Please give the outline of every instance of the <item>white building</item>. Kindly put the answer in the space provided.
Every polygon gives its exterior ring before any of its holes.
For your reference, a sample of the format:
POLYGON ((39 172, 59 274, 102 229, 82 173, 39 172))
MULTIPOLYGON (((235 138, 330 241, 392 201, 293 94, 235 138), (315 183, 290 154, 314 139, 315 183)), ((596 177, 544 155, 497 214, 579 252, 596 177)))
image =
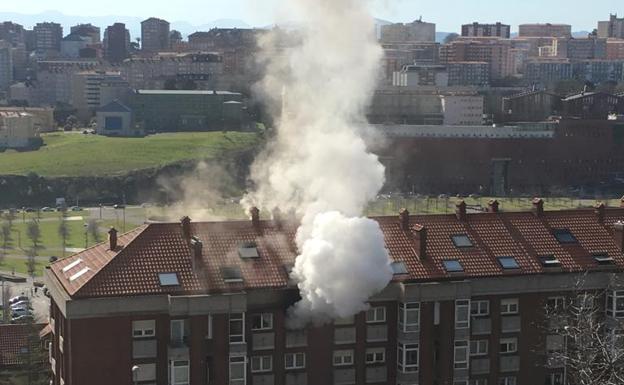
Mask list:
POLYGON ((11 148, 16 149, 27 148, 33 145, 33 140, 37 138, 38 134, 35 128, 35 121, 33 115, 22 112, 8 112, 2 111, 0 114, 0 148, 11 148))
POLYGON ((442 106, 443 118, 443 124, 453 126, 478 126, 483 124, 483 120, 484 100, 483 96, 477 95, 445 95, 440 97, 442 106))

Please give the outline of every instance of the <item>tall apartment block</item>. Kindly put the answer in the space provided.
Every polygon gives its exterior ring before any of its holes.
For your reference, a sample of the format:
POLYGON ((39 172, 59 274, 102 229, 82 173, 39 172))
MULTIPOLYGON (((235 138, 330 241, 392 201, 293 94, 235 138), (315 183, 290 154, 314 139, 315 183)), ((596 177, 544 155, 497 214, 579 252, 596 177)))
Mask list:
POLYGON ((511 45, 511 41, 506 39, 482 37, 476 38, 466 38, 462 37, 457 39, 451 43, 444 46, 444 50, 441 50, 441 62, 443 55, 445 61, 449 64, 455 62, 483 62, 488 63, 490 79, 499 79, 511 75, 513 70, 512 62, 510 53, 511 45))
POLYGON ((545 212, 542 199, 535 199, 532 212, 499 212, 497 201, 491 201, 487 212, 468 215, 464 201, 458 202, 455 215, 411 216, 405 209, 396 217, 375 217, 384 234, 394 276, 386 288, 370 299, 370 310, 328 324, 287 329, 288 310, 299 298, 299 290, 289 275, 297 254, 294 240, 297 224, 286 219, 262 220, 253 208, 250 221, 192 223, 187 216, 178 223, 149 223, 121 236, 111 228, 108 241, 50 265, 44 276, 51 295, 50 327, 54 335, 49 349, 54 385, 154 384, 189 385, 212 384, 316 385, 321 384, 455 384, 556 385, 564 383, 567 370, 552 355, 567 348, 566 341, 546 316, 547 307, 576 297, 580 289, 605 295, 598 306, 610 326, 624 317, 621 281, 624 271, 624 208, 607 209, 601 204, 594 209, 545 212))
POLYGON ((143 51, 156 52, 166 50, 169 48, 170 30, 170 23, 164 20, 156 18, 150 18, 141 22, 141 42, 143 51))
POLYGON ((598 21, 598 36, 602 38, 611 38, 624 39, 624 18, 618 18, 616 14, 611 14, 608 21, 598 21))
POLYGON ((498 22, 494 24, 483 24, 475 22, 474 23, 462 25, 462 31, 461 35, 467 37, 493 37, 510 38, 511 26, 498 22))
POLYGON ((42 53, 59 52, 63 35, 63 29, 61 25, 57 23, 46 22, 44 23, 39 23, 34 27, 35 43, 35 49, 42 53))
POLYGON ((547 23, 545 24, 523 24, 519 25, 519 37, 554 37, 569 38, 572 36, 571 29, 571 25, 563 24, 553 24, 547 23))
POLYGON ((105 58, 111 62, 116 63, 120 63, 129 56, 130 40, 130 34, 123 23, 116 23, 111 26, 107 27, 104 34, 104 38, 103 42, 105 58))
POLYGON ((91 24, 80 24, 71 27, 71 34, 90 38, 92 43, 101 43, 101 32, 100 28, 91 24))
POLYGON ((435 42, 436 25, 433 23, 428 23, 421 20, 417 20, 413 22, 404 24, 400 23, 381 26, 381 34, 380 41, 383 43, 424 42, 435 42))
POLYGON ((11 84, 13 80, 13 67, 12 52, 13 50, 10 43, 0 40, 0 91, 6 91, 11 84))

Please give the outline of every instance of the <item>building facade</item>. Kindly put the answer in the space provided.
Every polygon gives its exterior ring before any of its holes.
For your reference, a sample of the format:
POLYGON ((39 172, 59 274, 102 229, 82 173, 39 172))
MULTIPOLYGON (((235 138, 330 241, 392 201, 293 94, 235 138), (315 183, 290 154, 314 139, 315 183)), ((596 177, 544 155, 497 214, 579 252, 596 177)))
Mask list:
POLYGON ((80 24, 71 27, 70 32, 72 35, 76 35, 80 36, 89 37, 94 44, 101 42, 101 31, 100 27, 94 26, 91 24, 80 24))
POLYGON ((77 109, 77 116, 87 122, 93 115, 96 109, 111 102, 116 99, 128 100, 130 92, 130 87, 128 83, 122 79, 119 72, 105 71, 84 71, 73 74, 71 86, 72 86, 71 105, 77 109))
POLYGON ((34 116, 24 112, 0 111, 0 148, 5 149, 9 148, 14 149, 22 149, 29 148, 37 144, 36 141, 38 138, 38 133, 35 128, 34 116))
POLYGON ((103 45, 105 58, 112 63, 120 63, 129 56, 130 42, 130 34, 123 23, 116 23, 106 28, 104 35, 103 45))
POLYGON ((449 86, 468 86, 487 87, 490 83, 490 65, 486 62, 468 62, 460 61, 458 62, 449 62, 447 65, 449 80, 449 86))
POLYGON ((402 70, 393 74, 393 85, 401 87, 412 87, 425 86, 446 87, 449 85, 449 76, 445 66, 437 65, 406 65, 402 70))
POLYGON ((571 25, 563 24, 553 24, 548 23, 544 24, 523 24, 519 25, 519 37, 552 37, 571 38, 572 36, 571 25))
POLYGON ((511 40, 495 38, 460 38, 447 45, 446 60, 448 63, 459 62, 486 62, 489 66, 489 75, 492 80, 505 78, 511 75, 513 68, 509 51, 511 48, 511 40))
POLYGON ((461 36, 468 37, 499 37, 509 39, 511 33, 511 29, 510 25, 503 24, 499 22, 492 24, 482 24, 477 22, 473 22, 475 23, 462 25, 462 31, 461 36))
POLYGON ((165 51, 170 48, 169 42, 170 36, 170 25, 168 21, 156 18, 150 18, 141 22, 141 50, 149 52, 156 52, 165 51))
POLYGON ((36 50, 42 54, 47 55, 52 55, 60 53, 61 43, 63 36, 63 29, 61 25, 57 23, 46 22, 36 24, 34 28, 35 44, 36 50))
POLYGON ((9 87, 13 81, 14 77, 13 75, 14 71, 13 62, 13 51, 12 46, 8 43, 4 41, 0 40, 0 91, 6 91, 9 87))
POLYGON ((611 14, 609 21, 599 21, 597 30, 598 32, 598 36, 602 38, 611 38, 624 39, 624 18, 618 18, 616 14, 611 14))
POLYGON ((381 26, 381 32, 380 39, 381 43, 429 42, 436 42, 435 36, 436 26, 434 23, 428 23, 421 20, 417 20, 411 23, 399 23, 381 26))
POLYGON ((604 316, 617 324, 623 315, 619 309, 624 259, 624 208, 551 212, 544 210, 543 201, 536 199, 531 212, 502 213, 494 200, 483 214, 466 214, 466 203, 458 202, 455 214, 414 216, 403 210, 399 217, 373 217, 383 232, 395 275, 385 290, 369 299, 370 310, 327 324, 294 329, 287 328, 288 309, 298 300, 298 289, 288 276, 296 257, 294 238, 297 225, 284 219, 262 220, 255 213, 249 222, 191 223, 187 216, 179 223, 148 224, 118 237, 114 229, 108 242, 52 264, 44 275, 51 297, 50 327, 53 331, 50 358, 54 385, 101 384, 236 384, 296 385, 315 384, 539 384, 556 385, 565 382, 566 369, 549 358, 552 353, 566 348, 555 324, 546 319, 546 310, 553 302, 576 298, 580 289, 611 298, 598 304, 604 316))
POLYGON ((440 95, 441 100, 443 117, 443 125, 448 126, 454 126, 458 125, 465 126, 478 126, 483 124, 484 102, 483 96, 477 95, 440 95))

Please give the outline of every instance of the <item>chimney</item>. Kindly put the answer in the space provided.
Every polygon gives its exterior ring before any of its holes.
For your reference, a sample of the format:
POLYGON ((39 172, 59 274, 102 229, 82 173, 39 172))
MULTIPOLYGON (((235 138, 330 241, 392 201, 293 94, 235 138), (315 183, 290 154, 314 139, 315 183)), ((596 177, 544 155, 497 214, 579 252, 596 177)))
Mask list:
POLYGON ((532 204, 533 205, 532 210, 533 214, 537 217, 541 217, 543 215, 544 211, 544 203, 542 199, 537 197, 533 199, 532 204))
POLYGON ((277 207, 272 210, 272 220, 274 224, 277 229, 282 229, 282 222, 283 222, 281 210, 277 207))
POLYGON ((116 250, 118 238, 117 237, 117 230, 113 227, 112 226, 108 232, 109 248, 109 249, 113 251, 116 250))
POLYGON ((190 238, 192 265, 194 270, 198 267, 196 266, 201 266, 202 257, 203 245, 202 241, 198 238, 194 236, 190 238))
POLYGON ((427 228, 422 225, 417 224, 413 226, 412 231, 415 249, 418 254, 418 256, 421 261, 425 259, 426 257, 427 230, 427 228))
POLYGON ((254 206, 249 209, 249 213, 251 217, 252 224, 255 229, 260 229, 260 221, 259 210, 258 208, 254 206))
POLYGON ((614 223, 614 235, 615 241, 620 251, 624 253, 624 222, 620 221, 614 223))
POLYGON ((488 205, 487 212, 492 213, 498 213, 499 211, 499 202, 496 200, 490 200, 488 203, 488 205))
POLYGON ((460 200, 456 205, 456 216, 459 221, 464 221, 467 219, 466 204, 464 200, 460 200))
POLYGON ((399 215, 401 229, 404 231, 409 231, 410 227, 410 223, 409 212, 407 209, 404 208, 400 210, 399 215))
POLYGON ((597 218, 600 223, 604 223, 605 217, 605 205, 603 202, 599 202, 594 208, 594 211, 597 217, 597 218))
POLYGON ((190 217, 186 216, 185 216, 181 218, 180 223, 181 221, 182 235, 183 237, 188 243, 191 239, 191 221, 190 217))

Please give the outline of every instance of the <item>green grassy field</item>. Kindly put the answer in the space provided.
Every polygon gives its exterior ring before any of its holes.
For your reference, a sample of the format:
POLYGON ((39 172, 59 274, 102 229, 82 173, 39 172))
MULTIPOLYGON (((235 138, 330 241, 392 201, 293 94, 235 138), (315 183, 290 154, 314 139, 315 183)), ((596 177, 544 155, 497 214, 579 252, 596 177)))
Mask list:
POLYGON ((10 150, 0 153, 0 175, 5 174, 23 175, 33 172, 43 176, 57 177, 62 176, 106 176, 124 174, 130 171, 151 168, 186 160, 215 158, 227 152, 247 148, 257 143, 259 137, 254 133, 226 132, 182 133, 158 134, 142 138, 113 138, 96 135, 84 135, 80 133, 59 133, 42 135, 45 145, 37 151, 19 152, 10 150))

